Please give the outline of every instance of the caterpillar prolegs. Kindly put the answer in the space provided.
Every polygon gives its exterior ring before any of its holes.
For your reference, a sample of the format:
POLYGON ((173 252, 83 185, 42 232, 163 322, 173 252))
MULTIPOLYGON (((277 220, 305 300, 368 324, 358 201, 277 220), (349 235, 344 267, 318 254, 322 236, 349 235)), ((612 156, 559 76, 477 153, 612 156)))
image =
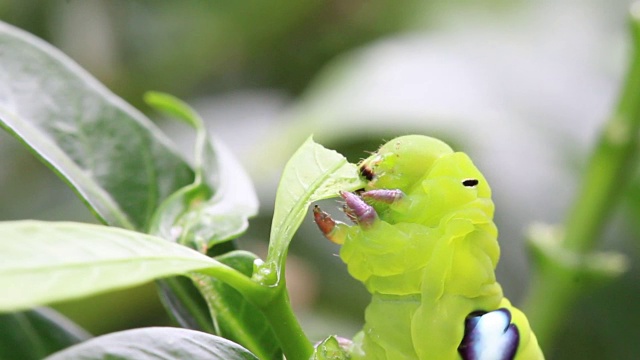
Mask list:
POLYGON ((509 303, 496 280, 494 271, 500 255, 493 215, 494 209, 489 186, 485 179, 466 154, 454 151, 442 141, 427 136, 411 135, 397 138, 387 143, 359 165, 360 173, 368 182, 363 190, 356 193, 342 192, 345 213, 355 225, 349 225, 335 221, 316 206, 313 217, 326 238, 342 245, 339 255, 347 265, 349 273, 364 284, 372 296, 372 303, 366 308, 364 329, 352 340, 351 356, 355 359, 438 359, 492 360, 513 359, 543 359, 543 355, 524 315, 509 303))

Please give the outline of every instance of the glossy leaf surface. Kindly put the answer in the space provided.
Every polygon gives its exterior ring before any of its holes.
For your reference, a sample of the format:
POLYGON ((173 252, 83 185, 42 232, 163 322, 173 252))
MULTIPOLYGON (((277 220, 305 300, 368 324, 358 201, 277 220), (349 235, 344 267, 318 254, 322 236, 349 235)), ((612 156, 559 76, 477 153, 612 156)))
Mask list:
POLYGON ((257 360, 257 358, 245 349, 230 341, 213 335, 191 330, 176 328, 144 328, 124 331, 98 337, 50 356, 45 360, 64 360, 68 359, 87 360, 109 359, 136 360, 182 360, 186 359, 195 360, 257 360))
POLYGON ((312 202, 337 196, 339 190, 356 190, 364 185, 358 174, 356 165, 350 163, 340 154, 335 151, 326 149, 309 138, 294 154, 285 167, 277 191, 274 214, 271 229, 269 251, 266 263, 261 268, 257 276, 267 283, 275 284, 279 281, 290 241, 303 220, 309 206, 312 202))
POLYGON ((80 297, 140 284, 161 277, 180 274, 199 269, 212 268, 223 265, 208 257, 185 247, 169 242, 157 237, 118 228, 78 223, 28 221, 0 222, 0 288, 5 289, 0 301, 0 311, 18 310, 52 302, 80 297))
POLYGON ((65 55, 40 39, 4 23, 0 24, 0 125, 20 141, 70 185, 104 223, 131 229, 145 229, 155 210, 164 199, 178 189, 192 182, 193 173, 188 164, 175 153, 166 137, 144 116, 112 93, 65 55))
POLYGON ((15 359, 28 360, 39 360, 57 351, 89 339, 90 335, 66 318, 49 308, 40 308, 21 312, 0 314, 0 360, 11 360, 15 359))

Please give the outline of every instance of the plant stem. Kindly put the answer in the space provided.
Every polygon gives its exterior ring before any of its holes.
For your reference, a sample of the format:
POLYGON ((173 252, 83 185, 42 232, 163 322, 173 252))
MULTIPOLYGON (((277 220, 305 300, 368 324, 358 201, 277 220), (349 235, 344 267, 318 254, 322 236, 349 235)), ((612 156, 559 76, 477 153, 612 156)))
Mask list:
MULTIPOLYGON (((640 48, 640 19, 632 18, 633 53, 625 84, 622 90, 618 105, 613 115, 608 121, 588 166, 583 185, 566 225, 565 245, 568 249, 582 252, 592 249, 601 233, 604 223, 625 187, 633 172, 629 170, 638 145, 638 131, 640 127, 640 48)), ((640 4, 636 4, 638 8, 640 13, 640 4)))
POLYGON ((276 295, 270 303, 262 308, 264 314, 271 325, 278 340, 287 359, 296 360, 305 360, 310 358, 313 352, 313 346, 307 338, 302 329, 291 307, 286 287, 283 280, 277 287, 271 289, 277 291, 276 295))
POLYGON ((309 359, 313 352, 313 347, 303 331, 291 307, 286 287, 286 283, 283 279, 273 286, 266 286, 254 281, 232 268, 224 265, 214 267, 196 271, 216 278, 237 289, 246 299, 261 310, 270 324, 276 336, 287 359, 296 360, 304 360, 309 359))
POLYGON ((255 305, 261 308, 275 297, 275 292, 273 289, 265 287, 251 280, 251 279, 240 272, 224 264, 217 264, 215 267, 207 268, 195 271, 195 272, 213 277, 229 285, 235 289, 251 302, 255 305))
MULTIPOLYGON (((588 164, 582 185, 578 193, 578 198, 568 214, 564 236, 559 247, 579 255, 584 255, 593 250, 607 220, 632 174, 630 170, 634 156, 638 149, 638 137, 640 133, 640 4, 635 4, 631 11, 631 31, 633 39, 633 51, 626 79, 615 111, 606 124, 588 164)), ((564 318, 570 307, 581 294, 593 288, 593 284, 584 281, 577 272, 556 267, 540 267, 534 278, 526 307, 531 324, 542 347, 549 346, 557 331, 559 322, 564 318)))

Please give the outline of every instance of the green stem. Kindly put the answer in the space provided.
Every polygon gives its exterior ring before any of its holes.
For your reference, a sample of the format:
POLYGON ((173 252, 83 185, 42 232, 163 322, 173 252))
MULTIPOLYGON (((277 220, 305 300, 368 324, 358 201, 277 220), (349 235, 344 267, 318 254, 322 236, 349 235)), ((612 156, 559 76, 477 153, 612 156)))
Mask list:
MULTIPOLYGON (((608 121, 591 157, 577 199, 568 215, 561 247, 576 254, 585 254, 594 249, 607 220, 632 174, 630 170, 634 156, 638 149, 638 136, 640 132, 640 7, 638 3, 631 10, 631 31, 633 38, 633 52, 626 80, 620 96, 617 108, 608 121)), ((532 326, 543 348, 551 343, 560 322, 565 318, 570 306, 585 292, 593 288, 593 284, 583 281, 578 273, 566 268, 560 271, 558 267, 541 267, 534 278, 526 309, 532 326)))
POLYGON ((252 303, 260 308, 272 301, 275 296, 275 292, 274 289, 265 287, 255 282, 240 272, 224 264, 219 264, 214 267, 204 269, 195 271, 195 272, 213 277, 233 287, 252 303))
POLYGON ((307 338, 302 329, 290 305, 289 297, 283 282, 277 287, 271 289, 278 292, 271 302, 262 308, 264 314, 271 325, 278 340, 287 359, 298 360, 305 360, 310 358, 313 352, 313 346, 307 338))
POLYGON ((309 359, 313 352, 313 347, 305 335, 291 307, 284 279, 279 281, 277 285, 271 286, 262 285, 232 268, 224 265, 214 267, 197 271, 199 273, 214 277, 237 289, 246 299, 261 310, 270 324, 278 340, 287 359, 298 360, 309 359))
POLYGON ((638 132, 640 124, 640 25, 637 19, 633 19, 632 28, 634 43, 633 53, 625 84, 620 97, 618 105, 613 115, 609 120, 599 140, 586 172, 585 179, 577 200, 569 216, 566 226, 565 245, 568 249, 583 252, 593 248, 602 231, 603 226, 620 195, 632 174, 629 170, 638 145, 638 132))

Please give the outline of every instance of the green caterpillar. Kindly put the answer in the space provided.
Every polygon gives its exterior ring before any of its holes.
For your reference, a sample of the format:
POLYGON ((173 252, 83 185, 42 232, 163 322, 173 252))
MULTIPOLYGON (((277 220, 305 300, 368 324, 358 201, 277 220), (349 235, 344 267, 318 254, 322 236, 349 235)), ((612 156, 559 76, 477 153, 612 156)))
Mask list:
POLYGON ((492 219, 494 211, 490 188, 485 179, 466 154, 454 151, 444 142, 425 136, 411 135, 397 138, 387 143, 360 164, 360 174, 369 182, 364 190, 354 193, 342 192, 345 213, 357 225, 353 226, 335 221, 316 206, 314 213, 316 223, 327 238, 341 245, 340 255, 352 276, 365 284, 372 297, 372 303, 366 308, 364 329, 354 337, 350 351, 353 359, 438 359, 492 360, 515 359, 544 359, 543 355, 524 315, 505 298, 494 272, 500 253, 497 238, 497 229, 492 219))

